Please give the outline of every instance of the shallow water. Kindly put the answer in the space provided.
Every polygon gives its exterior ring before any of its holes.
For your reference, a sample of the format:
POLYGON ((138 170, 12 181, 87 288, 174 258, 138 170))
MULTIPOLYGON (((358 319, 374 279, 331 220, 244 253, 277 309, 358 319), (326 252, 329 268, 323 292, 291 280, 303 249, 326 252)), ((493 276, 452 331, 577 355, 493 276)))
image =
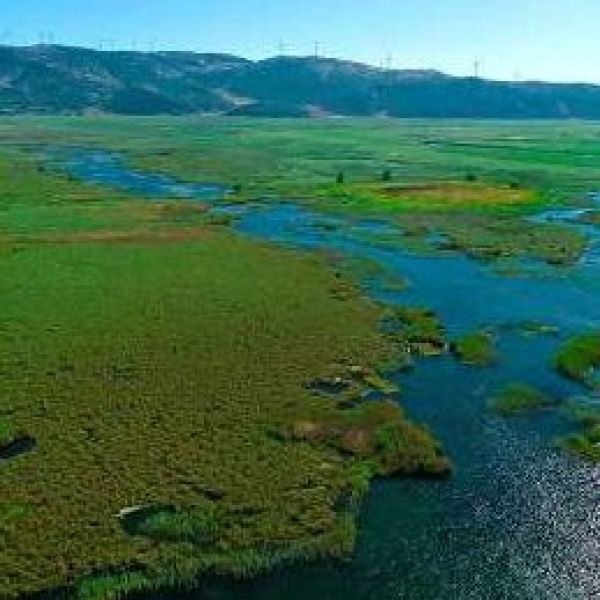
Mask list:
MULTIPOLYGON (((387 248, 368 239, 368 234, 393 232, 391 224, 320 215, 289 203, 232 207, 220 204, 214 210, 236 215, 238 230, 246 235, 297 248, 326 251, 376 262, 385 274, 404 277, 410 282, 407 291, 391 292, 376 278, 365 283, 367 293, 382 302, 426 305, 438 311, 452 336, 482 326, 494 326, 498 334, 499 360, 492 369, 471 369, 448 357, 420 362, 414 372, 395 376, 403 388, 402 401, 414 418, 428 423, 443 442, 457 469, 452 480, 439 482, 402 480, 376 482, 361 517, 357 555, 343 564, 316 564, 288 569, 246 583, 210 582, 202 590, 143 596, 155 599, 328 599, 335 600, 398 599, 478 599, 584 600, 600 597, 600 468, 585 465, 552 450, 552 439, 570 426, 559 410, 507 421, 493 416, 486 409, 486 399, 503 382, 518 380, 530 383, 559 398, 579 393, 581 388, 558 377, 547 365, 559 339, 552 335, 527 336, 514 325, 533 320, 557 326, 561 336, 600 324, 600 246, 597 229, 585 229, 594 238, 586 256, 576 268, 544 269, 544 276, 499 277, 490 267, 455 253, 425 257, 403 250, 387 248)), ((65 165, 74 177, 155 197, 178 195, 190 199, 224 198, 227 189, 221 186, 186 185, 165 177, 128 172, 118 157, 95 152, 79 154, 65 165)), ((539 219, 569 221, 573 213, 540 215, 539 219)))
POLYGON ((167 176, 133 171, 125 167, 122 158, 118 155, 100 151, 74 154, 68 157, 64 165, 72 177, 97 185, 105 185, 133 192, 144 197, 158 199, 166 198, 200 200, 216 200, 224 197, 232 190, 227 186, 216 184, 198 184, 180 183, 167 176))

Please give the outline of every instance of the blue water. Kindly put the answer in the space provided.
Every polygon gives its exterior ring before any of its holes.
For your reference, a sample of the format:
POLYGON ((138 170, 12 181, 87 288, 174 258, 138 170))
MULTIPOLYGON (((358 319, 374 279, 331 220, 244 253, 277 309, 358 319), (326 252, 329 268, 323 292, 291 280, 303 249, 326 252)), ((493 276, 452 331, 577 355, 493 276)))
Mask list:
MULTIPOLYGON (((498 335, 499 360, 491 369, 471 369, 447 357, 422 361, 413 372, 395 375, 403 390, 402 401, 413 418, 428 423, 443 442, 457 469, 450 481, 389 480, 376 482, 362 512, 356 556, 344 563, 315 564, 287 569, 249 582, 210 581, 200 590, 148 595, 149 599, 350 600, 438 600, 528 599, 535 600, 584 600, 600 598, 600 470, 555 452, 551 441, 570 427, 560 410, 508 421, 493 416, 486 409, 486 400, 501 383, 517 380, 530 383, 561 399, 582 392, 579 387, 558 377, 547 365, 560 337, 523 335, 514 325, 530 319, 557 326, 562 337, 576 330, 600 326, 600 254, 597 228, 585 228, 591 239, 589 252, 575 268, 545 268, 542 276, 499 277, 491 267, 457 254, 422 256, 369 241, 369 234, 395 232, 391 223, 324 216, 288 202, 227 207, 225 187, 178 183, 166 177, 128 171, 118 156, 83 152, 65 164, 73 176, 148 196, 217 200, 214 211, 234 214, 239 233, 276 244, 374 261, 385 275, 405 277, 410 284, 405 292, 392 292, 376 278, 366 283, 367 293, 381 302, 424 305, 437 310, 452 335, 490 325, 498 335)), ((573 213, 539 215, 539 220, 573 221, 573 213)))
POLYGON ((122 159, 119 155, 98 151, 80 153, 69 156, 64 165, 72 177, 94 184, 111 186, 149 198, 159 199, 163 198, 198 200, 204 201, 221 199, 231 192, 230 187, 219 184, 198 184, 180 183, 169 177, 158 174, 149 174, 126 168, 122 159))

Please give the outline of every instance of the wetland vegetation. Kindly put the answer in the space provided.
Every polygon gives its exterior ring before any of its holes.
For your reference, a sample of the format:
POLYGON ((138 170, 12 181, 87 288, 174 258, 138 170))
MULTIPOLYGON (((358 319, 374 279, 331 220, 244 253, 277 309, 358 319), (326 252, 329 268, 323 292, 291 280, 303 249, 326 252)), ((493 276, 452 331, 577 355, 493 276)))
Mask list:
POLYGON ((573 399, 568 407, 569 415, 572 420, 578 427, 579 431, 566 435, 558 440, 558 446, 575 456, 583 459, 592 463, 600 463, 600 399, 597 397, 588 398, 585 397, 573 399))
MULTIPOLYGON (((577 337, 596 288, 584 288, 582 315, 537 307, 513 314, 501 307, 514 281, 507 275, 500 284, 484 269, 504 261, 547 267, 559 283, 577 269, 589 246, 585 230, 534 218, 539 212, 573 206, 590 209, 600 151, 600 126, 591 124, 396 122, 361 120, 288 121, 184 118, 131 119, 92 118, 0 119, 0 555, 0 597, 13 598, 54 588, 80 599, 109 599, 146 589, 199 584, 207 574, 246 577, 299 561, 350 556, 356 548, 358 511, 375 478, 436 478, 440 495, 453 484, 449 444, 458 455, 458 473, 469 470, 450 435, 438 440, 439 414, 461 409, 453 388, 491 391, 487 375, 529 355, 525 347, 557 349, 559 330, 566 340, 557 353, 555 367, 574 382, 597 387, 598 340, 596 331, 577 337), (70 160, 90 150, 119 152, 125 169, 156 174, 152 186, 139 175, 119 186, 99 154, 86 168, 83 184, 70 160), (477 269, 478 285, 506 285, 495 307, 474 294, 457 309, 451 295, 476 272, 452 267, 477 269), (425 405, 449 400, 437 413, 410 400, 418 388, 428 390, 425 405), (289 215, 277 208, 283 200, 307 212, 289 215), (499 310, 488 329, 478 309, 499 310), (438 381, 435 368, 462 379, 438 381), (27 443, 25 453, 12 453, 17 444, 27 443), (506 319, 522 324, 510 331, 506 319)), ((566 391, 551 379, 548 395, 532 383, 509 385, 495 394, 490 408, 506 417, 553 406, 566 391)), ((598 413, 576 416, 580 432, 561 440, 559 447, 592 461, 598 460, 598 413)), ((541 357, 542 377, 558 377, 541 357)), ((475 395, 469 398, 485 415, 486 405, 475 395)))
POLYGON ((465 364, 473 366, 483 367, 490 366, 495 360, 496 356, 494 346, 494 339, 492 334, 487 331, 477 331, 466 334, 452 343, 452 349, 455 355, 465 364))
POLYGON ((555 364, 560 373, 572 379, 580 382, 593 389, 600 389, 600 380, 596 371, 600 364, 600 330, 577 334, 567 341, 558 349, 555 359, 555 364))
POLYGON ((506 417, 518 416, 546 408, 552 407, 556 405, 556 401, 543 392, 531 386, 521 383, 516 382, 508 384, 496 393, 489 403, 491 410, 500 415, 506 417))

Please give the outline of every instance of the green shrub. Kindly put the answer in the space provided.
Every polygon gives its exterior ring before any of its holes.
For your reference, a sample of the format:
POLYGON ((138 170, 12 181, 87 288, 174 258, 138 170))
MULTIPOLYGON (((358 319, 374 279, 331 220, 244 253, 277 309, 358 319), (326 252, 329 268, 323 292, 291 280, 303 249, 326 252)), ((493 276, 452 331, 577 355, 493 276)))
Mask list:
POLYGON ((594 375, 594 369, 600 365, 600 331, 590 331, 592 332, 583 333, 569 339, 560 347, 555 357, 555 366, 560 373, 569 378, 578 381, 591 388, 598 387, 600 385, 597 379, 594 375))
POLYGON ((464 364, 483 367, 491 365, 495 359, 494 341, 492 335, 487 332, 481 331, 468 334, 460 338, 453 343, 451 347, 453 352, 464 364))

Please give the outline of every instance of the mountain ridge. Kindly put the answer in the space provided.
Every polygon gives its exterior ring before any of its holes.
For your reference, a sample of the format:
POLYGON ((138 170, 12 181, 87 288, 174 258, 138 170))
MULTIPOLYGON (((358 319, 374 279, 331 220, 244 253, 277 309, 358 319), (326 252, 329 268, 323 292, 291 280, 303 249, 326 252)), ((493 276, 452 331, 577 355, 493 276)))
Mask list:
POLYGON ((93 112, 130 115, 191 114, 298 117, 321 116, 381 116, 415 118, 507 118, 515 119, 560 118, 600 119, 600 86, 588 83, 513 82, 453 76, 434 70, 388 70, 356 62, 324 57, 302 57, 280 56, 255 61, 229 54, 180 51, 104 51, 59 45, 0 46, 0 114, 83 114, 93 112))

